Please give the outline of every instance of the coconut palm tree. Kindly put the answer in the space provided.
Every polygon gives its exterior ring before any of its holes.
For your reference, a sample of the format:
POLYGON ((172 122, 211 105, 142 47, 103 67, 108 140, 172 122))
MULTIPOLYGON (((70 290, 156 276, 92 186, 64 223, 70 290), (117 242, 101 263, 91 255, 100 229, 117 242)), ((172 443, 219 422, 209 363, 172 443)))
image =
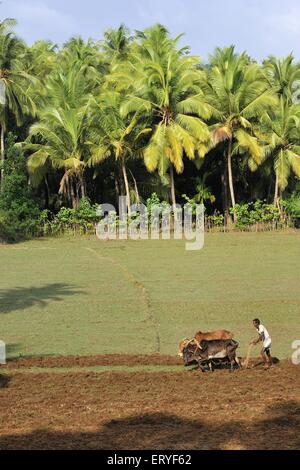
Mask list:
POLYGON ((97 42, 91 39, 85 40, 79 36, 70 38, 68 42, 65 43, 58 56, 59 65, 65 70, 72 67, 73 64, 80 63, 82 67, 85 67, 85 73, 90 76, 95 82, 99 77, 99 73, 105 72, 104 62, 105 62, 103 54, 100 51, 100 42, 97 42))
POLYGON ((185 154, 190 159, 194 159, 196 154, 203 158, 210 145, 210 133, 205 121, 212 116, 212 108, 205 101, 200 85, 201 79, 201 74, 197 68, 198 58, 184 56, 186 48, 180 50, 176 48, 179 38, 171 39, 166 29, 159 24, 142 32, 137 34, 138 44, 134 47, 126 70, 116 75, 120 81, 127 76, 127 94, 121 107, 122 116, 136 115, 140 119, 150 119, 152 125, 144 130, 151 136, 143 152, 144 160, 147 168, 151 173, 157 170, 163 176, 169 169, 172 203, 175 209, 176 203, 174 172, 181 173, 184 168, 183 158, 185 154))
POLYGON ((0 22, 0 143, 1 165, 1 190, 3 190, 4 175, 5 145, 5 133, 7 129, 9 115, 13 116, 17 124, 20 125, 25 114, 34 114, 36 110, 35 105, 30 93, 30 85, 37 82, 30 75, 23 70, 22 58, 25 53, 25 46, 23 42, 14 35, 13 28, 16 24, 15 20, 7 19, 0 22))
MULTIPOLYGON (((138 152, 140 151, 139 140, 144 133, 135 115, 128 117, 121 116, 120 108, 121 110, 122 97, 120 93, 116 91, 106 91, 95 98, 92 108, 93 122, 91 123, 90 140, 93 143, 91 147, 92 153, 87 163, 91 167, 95 167, 110 155, 113 158, 117 166, 119 166, 122 174, 127 202, 129 216, 131 216, 131 199, 127 165, 130 160, 134 158, 138 158, 138 152)), ((129 171, 134 183, 135 192, 137 201, 141 200, 140 199, 137 183, 130 168, 129 171)))
MULTIPOLYGON (((279 205, 280 198, 279 194, 285 189, 291 169, 295 168, 297 173, 297 160, 294 158, 286 158, 287 155, 284 149, 284 145, 280 152, 276 152, 276 145, 274 148, 274 142, 279 142, 276 138, 278 132, 282 143, 289 141, 291 126, 293 126, 298 113, 297 109, 293 104, 299 103, 300 93, 300 64, 294 62, 293 54, 291 54, 281 59, 271 55, 264 63, 264 67, 265 75, 270 85, 280 98, 280 106, 275 114, 273 123, 269 127, 271 144, 267 149, 267 154, 270 150, 274 158, 275 184, 274 204, 279 205)), ((292 134, 296 133, 294 128, 292 134)))
POLYGON ((23 63, 25 68, 26 72, 33 76, 38 77, 40 81, 44 83, 46 79, 52 71, 56 68, 58 55, 58 46, 50 41, 38 40, 31 47, 27 47, 23 63))
POLYGON ((117 29, 109 29, 104 32, 104 39, 101 43, 102 49, 105 53, 109 62, 112 63, 123 61, 127 59, 128 55, 129 47, 133 39, 128 28, 122 23, 117 29))
MULTIPOLYGON (((251 62, 246 53, 239 54, 235 53, 234 45, 223 49, 218 48, 210 58, 210 65, 204 90, 217 118, 213 124, 213 140, 215 147, 221 142, 226 142, 225 158, 226 170, 225 184, 229 186, 231 205, 234 209, 236 203, 232 165, 232 160, 235 155, 242 154, 247 156, 250 166, 259 165, 263 159, 263 149, 257 134, 257 124, 262 114, 277 104, 277 99, 273 89, 269 85, 260 67, 255 63, 251 62)), ((229 208, 227 205, 226 214, 228 219, 229 208)))
POLYGON ((40 109, 38 122, 31 126, 25 149, 30 151, 31 155, 28 161, 28 166, 32 182, 37 185, 51 168, 63 171, 59 191, 69 202, 73 207, 77 206, 80 198, 86 195, 84 172, 86 161, 90 154, 90 145, 88 135, 89 130, 90 108, 91 95, 89 82, 86 77, 85 68, 79 62, 66 72, 61 70, 50 77, 47 83, 47 107, 40 109))
POLYGON ((28 161, 28 167, 32 183, 38 185, 50 169, 63 170, 63 174, 60 183, 59 194, 63 195, 74 208, 78 206, 80 197, 84 197, 86 194, 84 176, 85 161, 84 157, 87 150, 85 142, 85 123, 87 114, 86 107, 67 110, 59 109, 58 110, 52 109, 41 113, 39 122, 33 125, 30 130, 29 139, 34 141, 34 137, 43 143, 27 143, 25 148, 31 151, 31 155, 28 161))
POLYGON ((290 105, 296 102, 299 102, 300 84, 300 63, 294 63, 294 59, 293 54, 289 54, 289 55, 281 59, 274 56, 271 56, 263 62, 264 68, 265 76, 270 86, 273 87, 277 94, 285 100, 290 105))
POLYGON ((265 155, 273 159, 276 178, 274 200, 274 204, 279 206, 280 194, 287 188, 289 176, 293 173, 300 178, 300 105, 289 105, 287 100, 281 95, 279 106, 270 114, 265 114, 262 118, 262 131, 265 133, 268 143, 265 148, 265 155))

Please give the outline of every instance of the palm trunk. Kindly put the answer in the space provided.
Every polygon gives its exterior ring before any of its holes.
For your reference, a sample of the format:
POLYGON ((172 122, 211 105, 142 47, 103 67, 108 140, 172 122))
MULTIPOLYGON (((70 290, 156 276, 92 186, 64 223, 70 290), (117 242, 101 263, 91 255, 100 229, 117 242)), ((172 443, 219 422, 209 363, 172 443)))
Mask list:
POLYGON ((4 188, 4 170, 5 152, 5 147, 4 132, 4 128, 2 124, 1 129, 1 145, 0 143, 1 151, 0 149, 1 157, 1 182, 0 184, 1 188, 1 192, 3 192, 4 188))
POLYGON ((80 175, 80 186, 81 194, 82 198, 85 198, 86 196, 86 184, 84 175, 83 170, 80 175))
POLYGON ((78 208, 78 193, 77 195, 75 194, 74 185, 73 177, 72 176, 69 180, 69 184, 70 198, 72 206, 73 210, 74 209, 78 208))
POLYGON ((272 179, 268 185, 267 200, 268 204, 270 202, 272 190, 272 179))
MULTIPOLYGON (((233 182, 232 165, 232 139, 230 139, 228 147, 227 161, 228 171, 228 180, 230 192, 231 200, 231 204, 233 209, 234 209, 236 204, 235 199, 235 195, 233 182)), ((234 220, 236 223, 236 214, 234 214, 234 220)))
POLYGON ((227 155, 226 150, 224 150, 223 159, 224 161, 222 167, 221 181, 222 191, 222 204, 224 217, 225 225, 230 225, 232 221, 229 209, 230 209, 230 205, 228 191, 228 181, 227 160, 227 155))
POLYGON ((275 188, 274 201, 274 205, 277 207, 279 207, 279 180, 278 173, 276 170, 276 175, 275 188))
POLYGON ((45 193, 45 208, 48 209, 49 209, 50 195, 50 191, 47 176, 44 177, 45 193))
POLYGON ((131 217, 131 208, 130 191, 129 186, 128 179, 125 162, 126 161, 122 160, 122 169, 124 181, 125 187, 126 195, 128 210, 128 216, 131 217))
POLYGON ((137 182, 132 172, 130 171, 132 178, 134 182, 135 191, 136 195, 137 204, 140 204, 140 196, 137 184, 137 182))
POLYGON ((114 178, 115 184, 116 202, 117 206, 119 205, 119 198, 121 194, 120 188, 119 175, 119 171, 118 173, 115 169, 115 174, 114 178))
POLYGON ((79 188, 80 182, 79 184, 77 180, 75 183, 75 187, 76 201, 76 208, 80 207, 79 206, 80 198, 79 188))
POLYGON ((174 172, 173 166, 171 163, 170 170, 170 174, 171 192, 171 197, 173 209, 175 212, 176 206, 176 194, 175 189, 174 172))

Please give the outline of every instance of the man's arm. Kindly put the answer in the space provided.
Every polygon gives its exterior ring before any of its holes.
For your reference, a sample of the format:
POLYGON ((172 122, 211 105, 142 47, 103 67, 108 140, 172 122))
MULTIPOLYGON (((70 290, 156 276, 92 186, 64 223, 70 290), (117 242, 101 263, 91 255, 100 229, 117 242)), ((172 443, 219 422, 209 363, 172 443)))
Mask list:
POLYGON ((263 333, 258 333, 258 337, 257 339, 252 341, 250 344, 252 345, 256 345, 260 342, 264 341, 264 333, 262 332, 263 333))

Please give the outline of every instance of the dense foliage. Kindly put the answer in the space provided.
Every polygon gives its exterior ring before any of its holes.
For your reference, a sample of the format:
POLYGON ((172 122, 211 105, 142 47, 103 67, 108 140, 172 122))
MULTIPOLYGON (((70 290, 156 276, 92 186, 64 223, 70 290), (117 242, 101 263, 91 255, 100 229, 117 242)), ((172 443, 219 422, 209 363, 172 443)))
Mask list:
POLYGON ((0 146, 1 162, 0 239, 10 239, 42 233, 60 233, 65 230, 90 231, 97 221, 95 204, 110 203, 116 207, 119 195, 126 196, 128 205, 141 202, 151 206, 151 201, 166 201, 176 203, 205 204, 207 227, 236 227, 242 230, 260 225, 276 228, 297 224, 300 213, 300 64, 295 62, 292 55, 281 59, 271 56, 260 64, 244 53, 238 54, 233 46, 215 49, 207 64, 201 64, 200 59, 191 55, 188 47, 179 47, 180 37, 173 39, 163 25, 156 25, 143 31, 130 32, 123 24, 116 30, 108 30, 101 41, 85 41, 78 37, 72 38, 60 48, 50 42, 41 40, 28 47, 14 32, 15 21, 6 19, 0 23, 0 146))
POLYGON ((3 189, 0 198, 0 239, 11 241, 21 238, 25 238, 31 235, 38 235, 39 233, 41 218, 41 213, 40 208, 32 188, 28 183, 26 171, 26 159, 20 150, 14 147, 15 138, 10 134, 7 140, 7 148, 6 159, 4 163, 4 170, 6 175, 4 180, 3 189))

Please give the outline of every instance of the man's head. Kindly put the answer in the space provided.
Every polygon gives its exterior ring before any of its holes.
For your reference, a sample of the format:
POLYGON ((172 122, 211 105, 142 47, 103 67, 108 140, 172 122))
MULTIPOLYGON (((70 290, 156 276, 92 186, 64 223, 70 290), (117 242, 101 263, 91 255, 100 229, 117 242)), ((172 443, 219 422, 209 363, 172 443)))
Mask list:
POLYGON ((258 329, 260 325, 260 320, 257 318, 253 320, 253 324, 256 329, 258 329))

